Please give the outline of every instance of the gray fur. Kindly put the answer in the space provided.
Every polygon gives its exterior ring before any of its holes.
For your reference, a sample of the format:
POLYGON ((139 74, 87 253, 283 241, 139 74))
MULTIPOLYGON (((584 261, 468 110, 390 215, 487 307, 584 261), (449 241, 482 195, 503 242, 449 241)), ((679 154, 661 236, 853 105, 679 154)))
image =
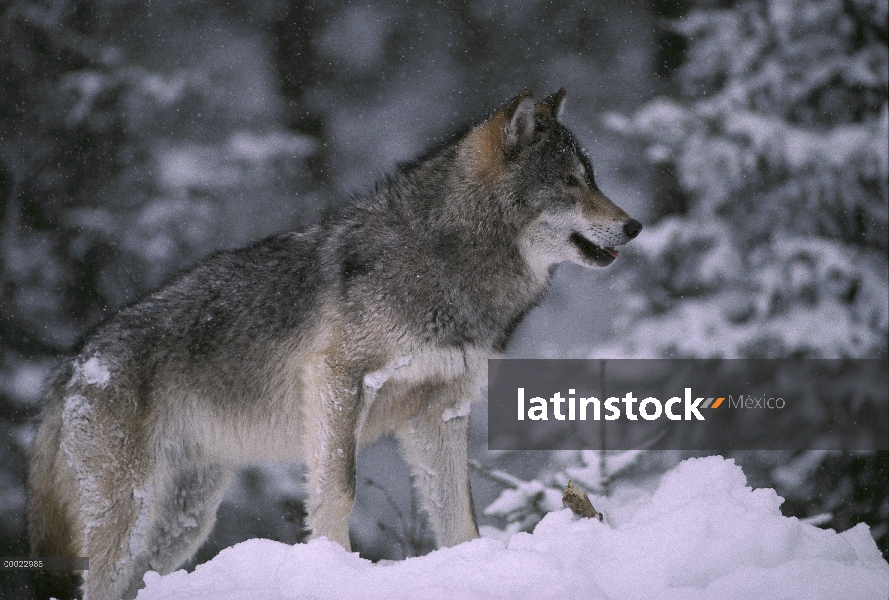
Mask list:
POLYGON ((613 261, 614 249, 638 233, 638 225, 597 190, 589 161, 571 133, 558 122, 564 91, 535 104, 526 91, 465 135, 410 166, 320 226, 267 239, 238 251, 217 253, 154 294, 121 311, 86 338, 81 350, 61 367, 49 391, 31 463, 29 527, 36 556, 90 556, 84 592, 92 600, 134 596, 147 569, 168 574, 195 552, 212 528, 216 509, 235 468, 260 461, 302 461, 308 464, 308 524, 315 536, 327 536, 349 549, 348 522, 354 499, 357 448, 391 432, 399 439, 439 544, 447 547, 477 536, 467 469, 469 405, 479 400, 488 358, 504 347, 514 327, 545 293, 553 265, 566 260, 601 267, 613 261))

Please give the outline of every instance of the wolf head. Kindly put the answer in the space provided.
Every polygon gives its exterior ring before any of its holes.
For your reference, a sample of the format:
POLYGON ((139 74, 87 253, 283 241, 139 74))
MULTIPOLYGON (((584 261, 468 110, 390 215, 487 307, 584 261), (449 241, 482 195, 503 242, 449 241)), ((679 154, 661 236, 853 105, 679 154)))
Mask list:
POLYGON ((501 209, 512 216, 521 230, 520 249, 532 269, 543 271, 558 263, 568 261, 588 267, 603 267, 612 263, 618 255, 616 247, 626 243, 638 235, 643 226, 613 203, 596 185, 590 160, 574 136, 560 121, 566 91, 561 90, 538 102, 526 91, 509 101, 485 122, 471 130, 461 145, 461 161, 474 179, 495 190, 496 201, 502 203, 501 209))

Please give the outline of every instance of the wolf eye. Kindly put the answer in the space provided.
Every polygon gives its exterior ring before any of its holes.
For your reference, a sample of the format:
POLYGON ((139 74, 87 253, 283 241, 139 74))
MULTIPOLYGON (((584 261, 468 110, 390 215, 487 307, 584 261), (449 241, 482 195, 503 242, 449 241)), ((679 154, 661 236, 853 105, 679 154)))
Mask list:
POLYGON ((580 185, 579 181, 575 175, 569 173, 562 176, 563 182, 570 187, 575 187, 580 185))

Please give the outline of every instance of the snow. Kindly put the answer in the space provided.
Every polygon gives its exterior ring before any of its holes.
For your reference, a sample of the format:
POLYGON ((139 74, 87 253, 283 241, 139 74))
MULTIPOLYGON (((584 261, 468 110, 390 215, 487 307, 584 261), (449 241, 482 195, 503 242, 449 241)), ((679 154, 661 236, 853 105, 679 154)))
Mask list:
POLYGON ((189 84, 189 74, 185 72, 176 73, 169 77, 161 74, 139 69, 138 74, 134 79, 134 83, 139 86, 144 93, 155 100, 163 106, 170 106, 182 98, 189 84))
POLYGON ((77 497, 91 499, 80 507, 80 518, 85 524, 85 536, 94 527, 101 523, 108 509, 108 502, 102 495, 100 486, 95 473, 90 469, 88 449, 95 443, 90 427, 95 415, 93 407, 88 398, 78 394, 74 394, 65 398, 60 446, 65 455, 67 466, 76 481, 77 497))
POLYGON ((364 385, 375 390, 379 390, 395 373, 396 370, 402 367, 407 366, 411 363, 413 357, 412 353, 398 358, 382 369, 366 374, 363 380, 364 385))
POLYGON ((0 373, 0 390, 25 404, 35 404, 41 401, 44 383, 52 371, 54 363, 50 361, 39 361, 9 360, 7 364, 11 367, 6 373, 0 373))
POLYGON ((442 413, 442 420, 447 422, 455 418, 467 416, 471 413, 471 400, 467 398, 464 398, 458 407, 445 409, 442 413))
POLYGON ((485 509, 484 514, 488 516, 498 516, 510 519, 514 515, 518 516, 530 504, 537 504, 547 511, 554 511, 561 508, 561 494, 554 490, 543 485, 540 481, 533 480, 528 482, 519 482, 514 489, 505 489, 498 498, 485 509))
POLYGON ((686 460, 666 475, 653 495, 629 502, 594 497, 594 504, 605 512, 606 520, 577 520, 568 509, 550 512, 531 533, 517 533, 503 540, 486 537, 399 562, 372 563, 324 538, 293 546, 256 538, 229 548, 191 573, 180 571, 164 576, 149 571, 137 600, 332 599, 512 598, 659 599, 692 600, 717 599, 886 600, 889 587, 889 568, 863 523, 841 534, 780 515, 781 498, 771 489, 750 489, 740 467, 722 456, 686 460))
POLYGON ((217 185, 234 185, 238 178, 238 171, 237 166, 226 161, 214 147, 189 143, 164 149, 159 155, 158 159, 160 180, 163 186, 168 190, 195 188, 201 189, 217 185))
POLYGON ((619 474, 623 470, 635 464, 640 457, 644 455, 645 450, 629 450, 609 453, 603 458, 600 452, 591 450, 584 450, 580 452, 583 466, 565 468, 565 474, 573 480, 579 483, 588 490, 595 490, 602 489, 605 482, 619 474))
POLYGON ((771 158, 786 160, 792 169, 799 170, 808 166, 825 165, 841 168, 864 149, 877 151, 876 144, 871 148, 871 139, 881 137, 879 131, 870 125, 854 125, 838 127, 827 134, 814 133, 803 128, 795 127, 778 118, 765 116, 749 111, 734 111, 725 118, 725 130, 727 134, 750 140, 754 149, 766 155, 771 147, 781 150, 771 158))
POLYGON ((255 163, 260 163, 271 160, 279 156, 310 156, 316 149, 317 145, 313 138, 304 135, 276 132, 267 133, 262 135, 247 131, 242 131, 234 134, 229 141, 229 148, 233 156, 255 163))
POLYGON ((111 377, 108 368, 96 357, 91 357, 81 365, 78 374, 88 385, 95 385, 101 388, 106 387, 111 377))
POLYGON ((154 494, 154 488, 152 484, 148 483, 142 488, 133 489, 133 498, 139 501, 138 515, 130 533, 128 542, 131 555, 135 556, 143 551, 148 531, 148 527, 152 524, 152 516, 151 504, 154 494))

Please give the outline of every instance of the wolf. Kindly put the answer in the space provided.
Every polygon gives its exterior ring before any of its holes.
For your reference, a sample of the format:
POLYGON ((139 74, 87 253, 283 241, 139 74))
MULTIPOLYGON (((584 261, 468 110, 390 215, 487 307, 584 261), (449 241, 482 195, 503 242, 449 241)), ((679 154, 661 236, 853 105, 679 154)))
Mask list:
POLYGON ((397 438, 439 546, 450 546, 478 537, 468 475, 468 416, 471 404, 481 399, 488 358, 502 352, 518 323, 544 297, 555 265, 568 261, 588 267, 606 267, 618 256, 617 247, 635 238, 643 226, 610 201, 596 184, 590 159, 561 120, 565 93, 561 90, 537 102, 527 90, 504 104, 492 116, 397 173, 317 226, 269 238, 243 249, 216 253, 156 292, 122 310, 84 338, 77 353, 62 364, 49 385, 31 460, 29 480, 29 532, 34 556, 89 556, 89 570, 76 577, 81 595, 92 600, 134 597, 147 570, 169 573, 194 554, 213 527, 217 508, 236 468, 265 461, 301 461, 307 465, 307 526, 314 537, 324 536, 350 549, 348 521, 355 493, 358 448, 390 433, 397 438))

